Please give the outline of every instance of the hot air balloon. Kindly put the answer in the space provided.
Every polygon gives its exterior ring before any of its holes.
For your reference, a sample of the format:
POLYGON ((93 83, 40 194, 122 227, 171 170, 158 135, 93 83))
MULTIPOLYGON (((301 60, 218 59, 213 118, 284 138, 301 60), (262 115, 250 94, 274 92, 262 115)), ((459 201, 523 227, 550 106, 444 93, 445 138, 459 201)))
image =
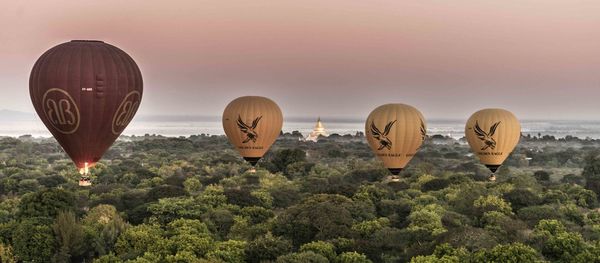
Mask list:
POLYGON ((88 168, 94 166, 134 117, 142 98, 143 88, 141 72, 132 58, 123 51, 116 47, 101 41, 75 40, 54 47, 45 52, 34 65, 30 77, 30 95, 34 108, 42 121, 73 161, 82 175, 81 185, 89 185, 88 168))
POLYGON ((417 109, 411 106, 403 104, 387 104, 378 107, 370 113, 365 124, 365 132, 367 140, 371 148, 374 152, 383 162, 385 167, 394 175, 398 175, 401 171, 413 157, 424 141, 426 137, 426 126, 424 117, 417 109))
POLYGON ((275 102, 267 98, 258 96, 244 96, 236 99, 229 103, 224 111, 222 119, 224 129, 227 136, 232 145, 237 149, 244 159, 254 166, 262 157, 278 137, 281 131, 283 123, 283 118, 281 110, 275 102))
POLYGON ((465 134, 468 142, 472 150, 479 158, 482 163, 491 170, 492 174, 490 180, 495 180, 495 173, 512 151, 518 143, 521 135, 521 129, 520 124, 516 117, 509 111, 502 109, 484 109, 474 113, 468 120, 465 129, 465 134))

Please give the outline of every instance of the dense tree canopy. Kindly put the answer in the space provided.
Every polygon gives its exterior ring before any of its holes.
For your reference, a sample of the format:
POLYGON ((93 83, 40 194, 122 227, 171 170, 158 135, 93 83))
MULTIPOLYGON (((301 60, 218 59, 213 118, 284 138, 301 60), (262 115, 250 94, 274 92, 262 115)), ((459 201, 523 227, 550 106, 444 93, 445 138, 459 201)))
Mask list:
POLYGON ((78 173, 53 139, 0 138, 0 262, 268 262, 291 263, 436 262, 600 262, 600 215, 597 198, 600 191, 600 141, 526 136, 500 171, 496 182, 488 181, 489 172, 471 154, 464 141, 437 135, 429 138, 399 178, 393 177, 371 153, 362 136, 330 136, 315 143, 299 141, 298 133, 282 135, 258 166, 256 173, 249 173, 250 166, 241 159, 223 136, 201 135, 173 138, 159 136, 123 137, 111 148, 100 163, 91 170, 93 185, 87 189, 77 186, 78 173))

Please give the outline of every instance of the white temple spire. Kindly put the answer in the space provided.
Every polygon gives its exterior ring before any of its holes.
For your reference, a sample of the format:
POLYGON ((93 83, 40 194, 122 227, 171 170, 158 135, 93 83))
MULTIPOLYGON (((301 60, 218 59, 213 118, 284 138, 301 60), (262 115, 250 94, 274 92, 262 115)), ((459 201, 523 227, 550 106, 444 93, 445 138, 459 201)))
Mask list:
POLYGON ((320 118, 319 116, 316 124, 312 132, 307 136, 306 140, 308 141, 308 140, 316 142, 317 141, 319 136, 322 136, 327 137, 328 135, 324 127, 320 118))

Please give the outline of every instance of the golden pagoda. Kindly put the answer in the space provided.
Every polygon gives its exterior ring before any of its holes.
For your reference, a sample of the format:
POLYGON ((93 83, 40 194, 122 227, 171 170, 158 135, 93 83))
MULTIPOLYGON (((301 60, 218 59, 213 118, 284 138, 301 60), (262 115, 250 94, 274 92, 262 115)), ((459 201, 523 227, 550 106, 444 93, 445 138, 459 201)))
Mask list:
POLYGON ((312 141, 316 142, 317 141, 319 136, 322 136, 327 137, 328 135, 324 127, 320 118, 321 117, 319 117, 315 126, 312 132, 307 136, 305 140, 308 141, 312 141))

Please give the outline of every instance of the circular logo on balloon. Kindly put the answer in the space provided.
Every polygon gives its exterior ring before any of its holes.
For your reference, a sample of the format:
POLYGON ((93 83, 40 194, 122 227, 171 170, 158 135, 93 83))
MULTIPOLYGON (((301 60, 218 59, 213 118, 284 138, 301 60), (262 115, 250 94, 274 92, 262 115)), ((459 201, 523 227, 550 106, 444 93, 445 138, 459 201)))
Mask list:
POLYGON ((61 133, 66 134, 71 134, 77 131, 80 123, 80 115, 79 110, 73 98, 64 90, 56 88, 52 88, 45 92, 42 99, 43 106, 43 111, 47 119, 54 128, 61 133))
POLYGON ((128 93, 120 104, 118 108, 113 117, 112 124, 112 132, 116 135, 120 134, 125 128, 133 118, 139 106, 141 98, 141 93, 137 91, 133 91, 128 93))

